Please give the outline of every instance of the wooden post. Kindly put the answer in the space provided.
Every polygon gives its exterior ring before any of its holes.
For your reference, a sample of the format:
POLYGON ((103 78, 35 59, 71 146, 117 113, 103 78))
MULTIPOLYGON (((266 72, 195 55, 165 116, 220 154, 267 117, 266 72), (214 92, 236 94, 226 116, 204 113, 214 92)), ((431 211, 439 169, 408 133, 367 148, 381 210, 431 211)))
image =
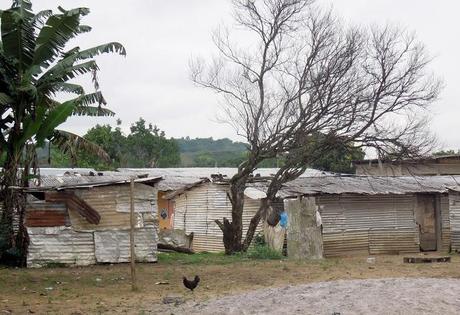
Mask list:
POLYGON ((132 178, 130 182, 130 254, 131 276, 132 288, 133 292, 138 290, 136 277, 135 262, 135 255, 134 232, 135 227, 134 206, 134 179, 132 178))

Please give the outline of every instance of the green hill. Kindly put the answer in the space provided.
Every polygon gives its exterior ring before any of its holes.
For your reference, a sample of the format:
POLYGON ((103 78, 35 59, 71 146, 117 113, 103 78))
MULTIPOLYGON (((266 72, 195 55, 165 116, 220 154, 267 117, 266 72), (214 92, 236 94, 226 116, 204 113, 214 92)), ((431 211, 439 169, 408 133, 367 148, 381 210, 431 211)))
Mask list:
POLYGON ((181 157, 181 166, 186 167, 212 167, 216 166, 223 167, 236 167, 243 161, 246 153, 246 144, 239 142, 234 142, 227 138, 214 140, 213 138, 198 138, 192 139, 188 138, 180 138, 174 140, 178 143, 181 157))

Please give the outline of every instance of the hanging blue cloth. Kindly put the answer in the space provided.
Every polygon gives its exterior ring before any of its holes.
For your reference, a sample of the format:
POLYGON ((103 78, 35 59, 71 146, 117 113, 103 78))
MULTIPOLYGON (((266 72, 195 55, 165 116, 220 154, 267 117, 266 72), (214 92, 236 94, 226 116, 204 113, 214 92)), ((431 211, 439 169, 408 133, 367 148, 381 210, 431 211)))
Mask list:
POLYGON ((288 222, 288 216, 287 212, 283 211, 280 215, 280 226, 283 228, 287 228, 288 222))

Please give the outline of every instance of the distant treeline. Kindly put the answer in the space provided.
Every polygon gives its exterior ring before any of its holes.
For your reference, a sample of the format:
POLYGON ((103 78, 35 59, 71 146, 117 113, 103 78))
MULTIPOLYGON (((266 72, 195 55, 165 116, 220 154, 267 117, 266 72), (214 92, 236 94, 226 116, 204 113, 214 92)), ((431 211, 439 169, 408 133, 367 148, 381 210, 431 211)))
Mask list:
MULTIPOLYGON (((124 134, 120 128, 121 121, 114 127, 107 125, 98 125, 91 129, 84 135, 85 139, 100 146, 110 156, 110 161, 104 161, 92 154, 81 150, 76 154, 77 158, 71 158, 71 154, 61 152, 56 147, 44 148, 38 152, 41 166, 62 167, 89 167, 104 170, 125 167, 141 168, 152 167, 236 167, 243 162, 247 153, 247 147, 245 143, 233 141, 227 138, 220 139, 206 138, 198 138, 192 139, 188 137, 176 139, 166 137, 165 133, 152 124, 147 124, 145 120, 141 118, 131 126, 129 134, 124 134)), ((336 148, 310 166, 318 169, 335 172, 350 173, 354 171, 351 164, 352 160, 362 159, 364 155, 363 150, 356 148, 336 148)), ((260 167, 276 167, 283 163, 283 158, 265 160, 260 167)))

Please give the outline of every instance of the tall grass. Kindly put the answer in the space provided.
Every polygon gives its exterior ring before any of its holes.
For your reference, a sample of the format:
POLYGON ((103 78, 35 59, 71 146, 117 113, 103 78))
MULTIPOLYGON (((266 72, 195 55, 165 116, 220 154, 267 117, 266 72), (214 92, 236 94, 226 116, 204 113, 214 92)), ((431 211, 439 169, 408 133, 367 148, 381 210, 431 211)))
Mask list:
POLYGON ((158 262, 166 264, 173 263, 186 265, 203 264, 213 264, 220 265, 231 264, 237 262, 260 260, 278 260, 286 258, 281 253, 271 249, 266 244, 256 244, 249 249, 247 253, 240 253, 232 255, 226 255, 223 253, 209 253, 205 252, 201 253, 189 254, 177 253, 173 252, 169 253, 158 253, 158 262))

